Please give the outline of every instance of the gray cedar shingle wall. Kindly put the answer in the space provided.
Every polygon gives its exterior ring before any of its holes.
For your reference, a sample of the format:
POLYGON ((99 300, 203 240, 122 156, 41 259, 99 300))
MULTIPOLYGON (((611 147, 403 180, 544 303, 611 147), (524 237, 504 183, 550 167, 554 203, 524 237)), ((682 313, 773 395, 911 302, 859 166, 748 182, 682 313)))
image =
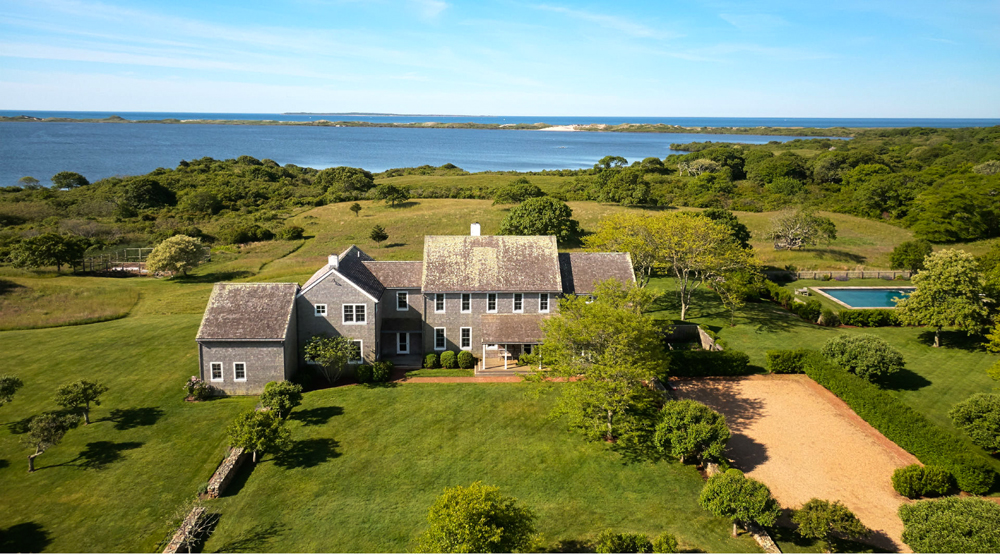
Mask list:
POLYGON ((230 395, 255 394, 261 393, 265 384, 270 381, 282 381, 285 377, 285 348, 280 341, 259 342, 253 341, 244 342, 224 341, 201 341, 200 346, 204 367, 202 377, 206 382, 230 395), (223 379, 219 381, 212 381, 210 371, 212 362, 219 362, 223 364, 223 379), (246 381, 236 381, 234 377, 234 365, 238 361, 246 364, 246 381))
MULTIPOLYGON (((487 293, 472 293, 471 313, 461 313, 461 293, 445 293, 445 313, 434 313, 435 294, 424 294, 426 309, 423 343, 425 352, 440 352, 434 349, 434 328, 441 327, 446 328, 446 350, 460 350, 460 328, 471 327, 471 352, 481 358, 481 349, 483 342, 481 316, 487 313, 487 293)), ((497 314, 513 314, 514 293, 497 293, 497 314)), ((539 314, 539 293, 524 293, 523 314, 539 314)), ((558 294, 549 294, 549 313, 557 312, 558 294)))
MULTIPOLYGON (((323 335, 332 336, 343 336, 363 341, 363 354, 366 362, 374 362, 376 357, 376 326, 377 316, 374 301, 342 276, 334 273, 317 283, 311 288, 298 296, 296 302, 298 328, 299 356, 303 356, 302 347, 311 337, 323 335), (364 304, 366 312, 366 321, 364 325, 343 323, 342 308, 343 304, 364 304), (326 317, 316 317, 314 309, 314 304, 327 304, 327 313, 326 317)), ((303 364, 305 359, 299 359, 303 364)))
POLYGON ((380 300, 380 358, 395 356, 397 351, 398 332, 412 332, 409 337, 411 354, 420 354, 422 344, 419 332, 422 328, 424 302, 418 284, 417 288, 403 289, 385 289, 380 300), (397 292, 406 292, 408 309, 404 311, 397 310, 397 292))

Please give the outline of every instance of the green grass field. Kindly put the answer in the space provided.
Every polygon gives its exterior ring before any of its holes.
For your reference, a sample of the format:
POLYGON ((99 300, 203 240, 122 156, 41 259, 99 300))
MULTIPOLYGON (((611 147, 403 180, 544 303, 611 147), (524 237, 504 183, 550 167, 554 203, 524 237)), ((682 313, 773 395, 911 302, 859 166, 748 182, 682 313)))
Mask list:
POLYGON ((2 277, 0 281, 0 331, 16 329, 29 329, 72 325, 117 319, 126 316, 139 299, 139 293, 131 283, 124 283, 116 279, 58 277, 45 279, 17 277, 2 277))
POLYGON ((444 487, 469 484, 478 480, 498 486, 535 510, 544 543, 551 549, 589 539, 605 528, 658 534, 665 531, 675 533, 686 547, 710 551, 756 551, 756 544, 747 538, 730 539, 728 522, 708 515, 696 503, 703 481, 694 467, 671 463, 628 463, 601 444, 586 443, 549 415, 553 398, 528 384, 406 384, 394 387, 344 387, 309 393, 290 421, 295 447, 288 455, 262 461, 237 484, 235 495, 218 500, 222 518, 205 551, 407 551, 425 526, 427 510, 444 487))

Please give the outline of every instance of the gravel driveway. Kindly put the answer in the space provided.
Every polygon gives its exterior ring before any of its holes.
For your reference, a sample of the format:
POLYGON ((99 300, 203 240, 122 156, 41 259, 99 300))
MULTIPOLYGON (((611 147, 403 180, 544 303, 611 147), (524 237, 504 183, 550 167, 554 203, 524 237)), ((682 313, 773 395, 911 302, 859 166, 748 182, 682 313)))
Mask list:
POLYGON ((804 375, 783 375, 779 376, 753 376, 735 379, 676 380, 671 382, 680 397, 698 400, 724 414, 733 433, 726 453, 736 466, 769 486, 776 499, 784 508, 797 508, 813 497, 829 500, 840 500, 858 516, 864 524, 876 532, 870 543, 885 549, 909 551, 900 539, 903 526, 896 514, 899 505, 907 500, 892 489, 890 478, 896 468, 918 462, 916 458, 889 441, 859 417, 842 401, 804 375))

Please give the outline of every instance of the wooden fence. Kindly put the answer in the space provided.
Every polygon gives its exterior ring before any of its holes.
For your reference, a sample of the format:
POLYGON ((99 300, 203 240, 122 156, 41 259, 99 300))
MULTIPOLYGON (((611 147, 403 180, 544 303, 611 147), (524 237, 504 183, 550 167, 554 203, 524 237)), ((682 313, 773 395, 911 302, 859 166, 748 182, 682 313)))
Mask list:
POLYGON ((795 272, 783 270, 773 270, 763 272, 767 278, 773 280, 777 279, 782 280, 813 279, 817 280, 826 277, 833 279, 841 278, 854 279, 878 279, 893 280, 899 277, 906 279, 910 279, 913 273, 909 271, 871 270, 849 271, 822 271, 818 270, 810 271, 799 271, 795 272))

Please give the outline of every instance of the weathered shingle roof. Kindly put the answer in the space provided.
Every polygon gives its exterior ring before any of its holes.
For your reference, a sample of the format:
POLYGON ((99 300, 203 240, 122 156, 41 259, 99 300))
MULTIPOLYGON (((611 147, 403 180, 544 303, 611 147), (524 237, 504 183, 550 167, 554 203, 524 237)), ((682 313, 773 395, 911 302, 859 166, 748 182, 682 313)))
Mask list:
POLYGON ((423 263, 419 261, 368 261, 363 263, 369 271, 381 284, 385 288, 398 288, 419 289, 421 285, 423 263))
POLYGON ((629 253, 588 253, 562 253, 558 254, 564 294, 589 294, 593 292, 597 283, 612 278, 616 279, 623 284, 636 282, 631 259, 629 253))
POLYGON ((285 340, 298 288, 296 283, 216 283, 213 289, 196 340, 285 340))
POLYGON ((424 292, 502 292, 506 291, 541 292, 562 292, 556 241, 554 236, 426 236, 424 247, 422 288, 424 292))
POLYGON ((377 278, 368 269, 365 264, 374 260, 355 245, 352 245, 338 256, 338 267, 335 268, 328 264, 319 269, 301 286, 303 292, 335 271, 349 280, 363 291, 376 299, 380 298, 384 288, 377 278))
POLYGON ((548 315, 496 314, 485 314, 481 316, 482 340, 483 344, 524 343, 540 343, 543 339, 543 335, 540 324, 548 315))

